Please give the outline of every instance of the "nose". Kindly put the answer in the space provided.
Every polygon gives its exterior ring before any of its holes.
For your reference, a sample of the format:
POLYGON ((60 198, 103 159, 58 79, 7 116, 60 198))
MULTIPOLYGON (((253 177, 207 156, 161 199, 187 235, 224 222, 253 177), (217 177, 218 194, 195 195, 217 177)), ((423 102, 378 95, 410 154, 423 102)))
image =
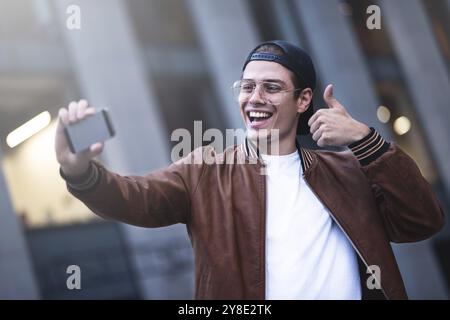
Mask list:
POLYGON ((256 85, 256 86, 249 99, 249 103, 254 104, 264 104, 265 102, 262 91, 263 91, 263 87, 260 85, 256 85))

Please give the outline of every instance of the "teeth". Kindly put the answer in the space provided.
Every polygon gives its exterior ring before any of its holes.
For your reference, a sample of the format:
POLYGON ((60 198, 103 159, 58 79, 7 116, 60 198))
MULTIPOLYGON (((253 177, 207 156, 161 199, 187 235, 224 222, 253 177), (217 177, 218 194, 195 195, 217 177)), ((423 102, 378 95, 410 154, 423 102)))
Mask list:
POLYGON ((250 117, 259 118, 263 118, 270 117, 271 115, 271 114, 263 112, 254 112, 252 111, 249 113, 250 117))

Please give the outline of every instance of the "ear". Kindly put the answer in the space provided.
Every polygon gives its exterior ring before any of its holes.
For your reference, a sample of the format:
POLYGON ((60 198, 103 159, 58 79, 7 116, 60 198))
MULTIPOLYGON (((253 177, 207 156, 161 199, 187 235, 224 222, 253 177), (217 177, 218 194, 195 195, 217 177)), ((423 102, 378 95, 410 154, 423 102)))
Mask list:
POLYGON ((298 113, 302 113, 306 111, 309 107, 313 96, 313 93, 311 88, 307 88, 303 89, 299 96, 297 100, 297 111, 298 113))

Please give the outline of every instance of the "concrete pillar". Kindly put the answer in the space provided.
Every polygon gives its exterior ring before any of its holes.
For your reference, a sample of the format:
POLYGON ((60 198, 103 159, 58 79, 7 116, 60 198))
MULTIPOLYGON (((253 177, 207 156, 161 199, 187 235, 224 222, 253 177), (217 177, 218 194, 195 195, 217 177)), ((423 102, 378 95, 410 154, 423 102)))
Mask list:
POLYGON ((408 295, 410 299, 448 299, 449 295, 446 286, 446 282, 436 258, 434 251, 432 249, 432 240, 427 240, 418 243, 398 244, 393 244, 394 251, 405 285, 408 295))
MULTIPOLYGON (((397 55, 399 63, 402 68, 415 108, 428 139, 430 149, 433 153, 439 173, 448 195, 450 194, 450 168, 447 164, 450 160, 450 145, 445 143, 450 135, 448 124, 450 120, 448 91, 450 93, 450 84, 446 66, 438 47, 425 11, 421 2, 417 0, 379 1, 383 18, 388 29, 392 44, 397 55)), ((416 268, 414 279, 421 285, 412 284, 409 289, 411 297, 427 298, 426 292, 432 292, 435 298, 448 298, 448 293, 443 275, 439 270, 439 266, 435 256, 431 251, 431 243, 416 243, 417 250, 414 255, 409 256, 409 263, 404 263, 403 269, 410 269, 409 265, 419 265, 423 267, 420 274, 416 268), (425 247, 428 251, 429 259, 425 259, 419 252, 425 252, 425 247), (420 279, 427 279, 421 282, 420 279)))
POLYGON ((447 0, 447 12, 450 12, 450 0, 447 0))
POLYGON ((224 109, 226 128, 245 128, 240 116, 237 103, 234 101, 231 90, 232 83, 240 78, 243 64, 250 50, 258 44, 258 37, 252 20, 248 12, 248 9, 244 1, 240 0, 215 1, 195 0, 188 0, 189 6, 197 31, 202 46, 205 53, 210 71, 215 82, 216 89, 222 101, 222 106, 224 109))
MULTIPOLYGON (((106 144, 105 159, 110 169, 123 173, 143 174, 148 171, 168 165, 170 161, 169 135, 162 120, 150 79, 141 56, 141 51, 133 30, 125 2, 120 0, 100 0, 96 1, 82 0, 59 0, 54 3, 68 50, 72 63, 74 73, 83 96, 87 98, 96 107, 107 107, 111 110, 112 118, 118 135, 106 144), (78 5, 81 11, 81 30, 70 30, 66 28, 66 20, 69 15, 65 12, 69 5, 78 5)), ((193 293, 192 268, 184 267, 173 271, 173 264, 166 263, 163 256, 153 257, 155 251, 169 250, 174 242, 182 242, 180 246, 189 263, 193 259, 185 228, 181 225, 159 230, 151 230, 122 225, 126 242, 137 274, 136 278, 144 298, 191 298, 193 293), (148 264, 158 265, 157 261, 162 262, 149 273, 148 264), (171 288, 164 292, 163 288, 171 288)))
POLYGON ((304 44, 302 43, 297 30, 296 29, 294 22, 290 17, 292 15, 288 2, 284 0, 280 1, 272 1, 273 8, 274 10, 274 14, 277 20, 277 24, 279 24, 280 30, 283 36, 283 40, 298 44, 300 47, 304 47, 304 44))
POLYGON ((420 119, 432 151, 435 158, 440 160, 436 162, 443 183, 446 188, 447 196, 450 196, 450 156, 450 143, 445 143, 450 135, 450 117, 449 108, 450 100, 448 96, 450 89, 450 83, 445 61, 441 55, 425 11, 421 2, 417 0, 379 1, 383 17, 401 66, 417 113, 420 119))
POLYGON ((114 164, 114 169, 125 172, 143 173, 151 169, 162 167, 168 163, 170 155, 167 142, 170 137, 165 130, 165 126, 157 106, 156 100, 147 76, 145 66, 127 14, 126 6, 119 0, 108 1, 104 0, 94 2, 85 0, 73 1, 54 1, 58 10, 57 15, 62 18, 63 35, 67 41, 68 54, 72 59, 74 72, 83 96, 89 99, 90 103, 98 108, 107 107, 111 110, 111 115, 117 131, 117 136, 107 143, 107 151, 105 157, 109 163, 114 164), (70 5, 78 5, 81 11, 81 30, 70 30, 66 28, 65 18, 69 17, 65 10, 70 5))
POLYGON ((350 23, 339 11, 339 1, 333 0, 329 1, 297 0, 295 4, 298 18, 304 30, 310 49, 310 53, 315 64, 319 77, 324 85, 330 83, 334 84, 334 93, 354 118, 376 128, 389 141, 391 137, 388 129, 376 119, 376 110, 379 105, 367 67, 364 62, 363 55, 357 44, 357 39, 351 28, 350 23))
MULTIPOLYGON (((39 299, 39 293, 31 262, 28 249, 21 225, 17 218, 12 206, 7 185, 4 177, 2 168, 0 166, 0 299, 39 299)), ((0 161, 2 158, 2 154, 0 149, 0 161)))

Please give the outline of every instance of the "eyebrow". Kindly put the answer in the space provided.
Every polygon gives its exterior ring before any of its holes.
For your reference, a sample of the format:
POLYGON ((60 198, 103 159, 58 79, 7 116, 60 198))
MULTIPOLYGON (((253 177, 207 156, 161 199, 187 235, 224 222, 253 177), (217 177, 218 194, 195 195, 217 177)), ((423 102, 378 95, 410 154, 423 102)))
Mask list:
MULTIPOLYGON (((271 82, 283 84, 287 84, 285 82, 279 79, 263 79, 260 81, 267 82, 271 82)), ((256 81, 253 79, 249 79, 245 78, 241 80, 252 81, 256 81)))

